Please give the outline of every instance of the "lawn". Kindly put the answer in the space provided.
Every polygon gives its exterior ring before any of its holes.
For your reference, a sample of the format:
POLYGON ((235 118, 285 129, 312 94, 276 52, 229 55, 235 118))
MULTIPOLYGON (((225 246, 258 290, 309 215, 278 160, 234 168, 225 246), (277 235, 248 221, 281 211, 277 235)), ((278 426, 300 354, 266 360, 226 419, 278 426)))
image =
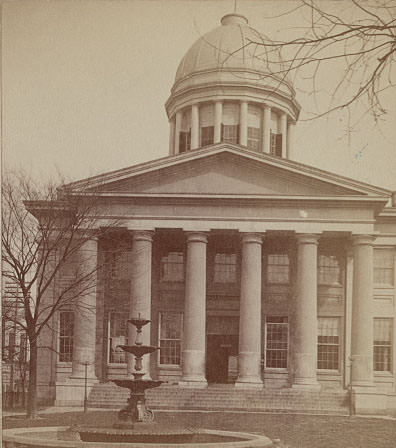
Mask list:
MULTIPOLYGON (((236 413, 161 412, 157 411, 156 419, 159 423, 177 425, 185 427, 201 427, 209 429, 218 429, 249 432, 263 434, 272 439, 279 438, 283 443, 291 448, 396 448, 396 420, 353 417, 276 414, 236 413)), ((28 422, 22 417, 13 418, 9 417, 3 419, 3 428, 10 428, 32 426, 56 426, 61 425, 84 424, 101 426, 112 425, 116 418, 115 412, 95 411, 90 411, 86 414, 76 412, 53 414, 42 414, 40 419, 28 422)))

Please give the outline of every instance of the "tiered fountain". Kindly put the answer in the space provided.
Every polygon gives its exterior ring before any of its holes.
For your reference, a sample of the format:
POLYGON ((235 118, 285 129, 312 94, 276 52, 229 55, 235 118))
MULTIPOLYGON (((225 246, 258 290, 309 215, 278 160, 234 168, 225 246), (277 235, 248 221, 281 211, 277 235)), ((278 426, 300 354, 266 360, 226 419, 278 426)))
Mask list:
POLYGON ((130 390, 130 395, 127 406, 119 411, 117 422, 111 427, 53 427, 9 429, 3 432, 3 447, 8 448, 59 448, 67 447, 72 448, 119 448, 122 443, 125 447, 142 448, 168 447, 187 448, 199 447, 212 448, 261 448, 273 446, 271 440, 261 435, 236 432, 200 429, 177 428, 154 422, 154 413, 146 406, 145 390, 160 386, 162 381, 143 378, 145 374, 143 370, 142 361, 144 355, 154 352, 158 347, 143 344, 141 340, 142 327, 151 321, 144 319, 140 317, 127 320, 136 327, 137 331, 135 345, 121 345, 122 350, 135 356, 135 371, 132 379, 117 379, 112 381, 119 386, 130 390))

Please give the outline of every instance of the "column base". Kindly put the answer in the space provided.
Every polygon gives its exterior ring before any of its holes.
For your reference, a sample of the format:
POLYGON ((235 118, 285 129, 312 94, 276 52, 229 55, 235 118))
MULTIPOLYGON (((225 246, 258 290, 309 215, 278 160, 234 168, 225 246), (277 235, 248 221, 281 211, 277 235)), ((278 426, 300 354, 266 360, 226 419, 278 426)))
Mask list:
MULTIPOLYGON (((62 381, 57 381, 55 386, 56 388, 56 393, 55 406, 83 406, 84 402, 85 386, 85 379, 83 378, 70 377, 62 381)), ((99 379, 87 378, 87 397, 89 397, 89 394, 94 385, 99 382, 99 379)))
POLYGON ((263 388, 263 382, 259 376, 242 376, 238 377, 235 383, 235 387, 238 388, 263 388))
POLYGON ((179 387, 198 388, 204 388, 208 386, 208 384, 206 378, 200 375, 186 375, 182 377, 178 383, 179 387))
POLYGON ((291 386, 292 389, 299 390, 318 391, 321 389, 321 384, 316 381, 308 381, 304 382, 301 382, 293 383, 291 386))

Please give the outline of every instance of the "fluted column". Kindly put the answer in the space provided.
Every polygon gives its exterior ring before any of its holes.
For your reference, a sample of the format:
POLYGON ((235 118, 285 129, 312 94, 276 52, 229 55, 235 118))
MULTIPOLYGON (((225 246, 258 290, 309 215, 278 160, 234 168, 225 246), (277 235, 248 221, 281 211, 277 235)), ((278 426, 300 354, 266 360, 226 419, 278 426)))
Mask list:
POLYGON ((241 101, 240 104, 240 120, 239 118, 240 126, 240 130, 239 141, 240 145, 245 146, 247 146, 247 141, 248 113, 248 105, 247 101, 241 101))
POLYGON ((373 386, 373 312, 372 308, 373 294, 373 247, 374 237, 370 235, 358 235, 353 237, 353 281, 352 304, 351 352, 352 362, 352 386, 373 386))
MULTIPOLYGON (((152 260, 152 250, 153 232, 149 231, 133 231, 132 238, 133 238, 132 247, 132 268, 131 289, 129 318, 140 316, 145 319, 151 319, 151 282, 152 260)), ((144 345, 150 345, 150 325, 145 325, 142 330, 142 341, 144 345)), ((136 328, 128 323, 128 344, 131 345, 135 343, 136 337, 136 328)), ((145 378, 150 378, 150 355, 143 356, 143 370, 146 374, 145 378)), ((128 372, 130 375, 134 368, 134 357, 128 354, 128 372)))
MULTIPOLYGON (((87 369, 88 378, 95 379, 95 363, 96 331, 96 283, 98 265, 97 262, 98 256, 97 241, 95 238, 85 241, 79 250, 79 262, 82 272, 82 276, 87 276, 86 293, 81 296, 75 308, 74 318, 73 341, 72 378, 84 378, 85 374, 85 367, 83 363, 89 363, 87 369)), ((84 285, 81 286, 83 290, 84 285)))
POLYGON ((246 386, 261 387, 262 385, 260 366, 261 358, 261 257, 262 236, 256 234, 245 233, 242 238, 241 290, 240 305, 239 349, 239 372, 236 386, 242 387, 246 386))
POLYGON ((297 236, 297 275, 294 317, 293 356, 293 366, 294 370, 293 387, 298 387, 312 389, 316 389, 320 387, 316 376, 317 360, 317 257, 318 235, 308 234, 302 234, 297 236))
POLYGON ((263 112, 263 124, 262 129, 263 133, 262 137, 263 147, 263 152, 266 153, 270 153, 270 145, 271 123, 271 107, 267 105, 264 105, 263 112))
POLYGON ((215 112, 214 117, 215 115, 214 122, 214 143, 220 143, 221 141, 221 136, 222 116, 222 101, 216 101, 214 106, 215 108, 215 112))
POLYGON ((191 149, 197 149, 199 146, 199 107, 196 103, 192 105, 191 114, 191 149))
POLYGON ((172 118, 170 121, 170 125, 169 144, 169 155, 175 154, 175 118, 172 118))
POLYGON ((186 274, 185 297, 185 304, 183 322, 183 341, 182 364, 182 376, 180 384, 198 387, 203 387, 207 384, 205 376, 205 349, 206 301, 206 256, 207 234, 200 232, 189 232, 187 235, 187 251, 186 274))
POLYGON ((178 154, 180 152, 179 149, 180 134, 181 130, 182 118, 182 113, 181 111, 177 111, 175 117, 175 129, 174 148, 174 154, 178 154))
POLYGON ((280 125, 282 137, 282 157, 286 157, 287 147, 287 142, 288 138, 287 131, 287 115, 286 113, 282 113, 280 119, 280 125))
POLYGON ((289 159, 293 159, 294 157, 293 151, 294 141, 294 132, 295 124, 290 122, 289 121, 287 128, 287 150, 286 157, 289 159))

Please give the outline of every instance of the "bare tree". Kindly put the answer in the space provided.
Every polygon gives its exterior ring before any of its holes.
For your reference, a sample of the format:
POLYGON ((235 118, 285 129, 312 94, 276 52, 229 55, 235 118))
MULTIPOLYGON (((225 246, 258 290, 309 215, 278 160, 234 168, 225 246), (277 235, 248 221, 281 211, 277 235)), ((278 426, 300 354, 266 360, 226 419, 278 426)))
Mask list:
POLYGON ((341 109, 348 109, 364 101, 364 111, 371 113, 376 120, 386 112, 386 97, 396 85, 395 71, 396 53, 396 3, 392 0, 349 0, 333 2, 300 0, 292 10, 281 15, 292 21, 296 13, 301 24, 301 17, 306 19, 306 25, 298 28, 289 27, 285 38, 274 40, 258 39, 245 44, 254 49, 254 56, 271 68, 271 73, 284 79, 296 74, 304 86, 302 90, 316 98, 320 92, 320 99, 316 104, 316 111, 306 119, 316 118, 341 109), (281 55, 280 61, 277 57, 280 49, 281 55))
POLYGON ((26 332, 30 348, 29 378, 27 408, 27 417, 34 418, 36 414, 37 388, 37 357, 39 345, 39 337, 44 328, 50 328, 53 315, 66 306, 82 311, 87 306, 83 298, 92 293, 96 286, 97 271, 99 267, 97 262, 86 265, 81 258, 85 243, 108 232, 114 223, 103 224, 99 222, 99 200, 95 199, 95 195, 71 192, 67 187, 50 182, 45 185, 39 185, 23 173, 7 173, 3 178, 2 188, 2 258, 3 276, 18 287, 19 292, 14 298, 17 302, 17 306, 23 309, 23 314, 7 313, 7 319, 26 332))

